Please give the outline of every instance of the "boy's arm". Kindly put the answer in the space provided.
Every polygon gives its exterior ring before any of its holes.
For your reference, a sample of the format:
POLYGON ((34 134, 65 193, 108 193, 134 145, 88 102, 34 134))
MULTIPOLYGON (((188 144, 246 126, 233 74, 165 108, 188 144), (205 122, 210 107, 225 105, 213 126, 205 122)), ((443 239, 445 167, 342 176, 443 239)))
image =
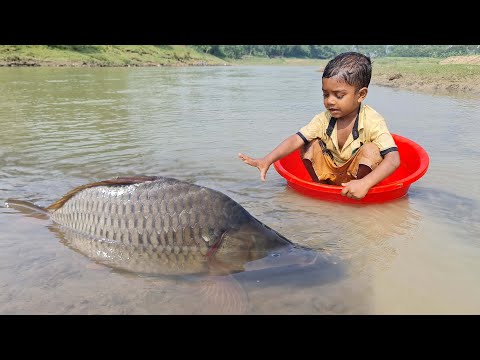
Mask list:
POLYGON ((247 164, 256 167, 260 170, 261 174, 261 180, 264 181, 266 180, 266 174, 271 164, 280 159, 284 157, 301 147, 304 143, 303 139, 297 134, 295 134, 290 136, 283 141, 273 150, 268 154, 262 158, 255 159, 241 153, 237 155, 247 164))
POLYGON ((361 179, 349 181, 348 183, 342 183, 342 186, 346 186, 342 190, 341 194, 348 197, 356 199, 360 199, 364 197, 370 189, 372 187, 393 173, 397 169, 400 164, 400 159, 398 151, 392 151, 387 153, 384 158, 376 168, 367 175, 361 179))

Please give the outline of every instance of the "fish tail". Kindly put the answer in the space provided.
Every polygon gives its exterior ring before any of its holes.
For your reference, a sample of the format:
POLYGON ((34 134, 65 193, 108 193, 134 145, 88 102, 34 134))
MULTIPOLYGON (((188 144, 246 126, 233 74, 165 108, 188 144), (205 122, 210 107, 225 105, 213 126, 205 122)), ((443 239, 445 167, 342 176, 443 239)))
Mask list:
POLYGON ((37 205, 31 202, 22 200, 12 199, 7 199, 4 206, 9 207, 16 208, 20 207, 24 207, 32 209, 43 212, 47 212, 47 210, 43 207, 37 205))
POLYGON ((13 199, 7 199, 5 203, 5 207, 13 208, 21 213, 35 217, 42 218, 47 218, 48 210, 45 208, 28 201, 13 199))

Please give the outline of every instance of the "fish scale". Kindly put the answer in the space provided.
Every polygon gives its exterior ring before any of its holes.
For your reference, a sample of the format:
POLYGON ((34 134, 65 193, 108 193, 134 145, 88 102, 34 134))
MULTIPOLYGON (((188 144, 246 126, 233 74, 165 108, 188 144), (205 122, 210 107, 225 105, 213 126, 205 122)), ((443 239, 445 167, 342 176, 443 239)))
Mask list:
POLYGON ((187 263, 189 267, 189 272, 200 272, 205 271, 206 260, 191 252, 183 252, 179 254, 175 254, 170 247, 168 249, 162 246, 137 246, 129 245, 122 247, 115 247, 107 241, 100 241, 93 237, 85 237, 85 235, 70 229, 65 229, 62 235, 68 239, 68 245, 83 253, 90 254, 90 256, 101 258, 103 262, 109 265, 109 263, 116 264, 120 260, 129 271, 144 273, 181 273, 187 263))
POLYGON ((317 257, 317 253, 311 249, 301 248, 255 218, 239 204, 221 192, 201 186, 169 178, 145 176, 134 176, 111 179, 82 185, 72 190, 46 208, 24 201, 11 199, 9 203, 47 213, 57 225, 50 228, 65 244, 97 261, 122 270, 155 274, 182 274, 201 273, 222 274, 244 271, 246 267, 259 269, 297 264, 311 264, 317 257))
POLYGON ((157 251, 170 251, 176 253, 192 253, 191 247, 210 248, 225 229, 232 226, 232 215, 237 207, 237 212, 245 211, 232 200, 225 202, 225 195, 190 184, 166 180, 123 186, 100 186, 83 189, 52 214, 52 219, 59 224, 79 232, 99 238, 104 241, 116 241, 137 246, 143 244, 153 244, 158 246, 157 251), (215 211, 204 211, 208 206, 215 211), (202 206, 193 206, 200 202, 202 206))

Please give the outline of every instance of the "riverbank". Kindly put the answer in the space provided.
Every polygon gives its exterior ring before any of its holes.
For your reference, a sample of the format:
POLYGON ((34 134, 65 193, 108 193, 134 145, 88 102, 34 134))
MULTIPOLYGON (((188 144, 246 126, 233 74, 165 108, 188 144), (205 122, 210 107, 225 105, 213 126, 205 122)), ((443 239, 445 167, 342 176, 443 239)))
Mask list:
POLYGON ((44 45, 0 45, 0 66, 7 67, 25 66, 72 67, 121 67, 136 66, 140 67, 155 66, 209 66, 226 65, 225 61, 211 55, 200 53, 189 47, 181 45, 164 45, 160 46, 150 45, 54 45, 50 46, 44 45))
POLYGON ((473 59, 479 57, 463 56, 443 59, 431 58, 383 58, 375 59, 373 65, 372 83, 377 85, 414 90, 430 93, 447 94, 463 94, 475 97, 480 97, 480 61, 473 59))
MULTIPOLYGON (((446 58, 397 58, 389 57, 372 59, 372 78, 371 83, 377 85, 412 90, 429 93, 442 94, 464 94, 475 97, 480 97, 480 56, 457 56, 446 58)), ((299 59, 275 59, 251 58, 232 62, 238 65, 277 65, 300 66, 318 66, 318 71, 321 73, 329 60, 299 59)))
MULTIPOLYGON (((52 46, 42 45, 29 46, 25 45, 0 45, 0 67, 27 66, 71 67, 121 67, 136 66, 140 67, 155 66, 198 66, 253 65, 257 66, 266 65, 293 66, 318 66, 318 72, 322 71, 328 60, 312 59, 272 58, 248 57, 241 59, 221 59, 207 54, 201 53, 190 47, 181 45, 56 45, 52 46)), ((480 97, 480 56, 458 56, 446 58, 398 58, 386 57, 373 59, 372 84, 430 93, 449 94, 458 94, 476 97, 480 97)))

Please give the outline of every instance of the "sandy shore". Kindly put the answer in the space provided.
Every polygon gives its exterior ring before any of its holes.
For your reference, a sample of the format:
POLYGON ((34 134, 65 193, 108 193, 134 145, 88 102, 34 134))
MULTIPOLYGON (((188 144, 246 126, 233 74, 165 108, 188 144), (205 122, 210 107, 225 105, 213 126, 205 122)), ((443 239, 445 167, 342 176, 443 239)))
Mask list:
POLYGON ((454 79, 432 79, 428 77, 424 77, 410 74, 403 75, 398 73, 393 74, 374 75, 372 79, 372 84, 391 87, 425 92, 439 94, 463 94, 480 97, 480 76, 470 78, 454 79))

